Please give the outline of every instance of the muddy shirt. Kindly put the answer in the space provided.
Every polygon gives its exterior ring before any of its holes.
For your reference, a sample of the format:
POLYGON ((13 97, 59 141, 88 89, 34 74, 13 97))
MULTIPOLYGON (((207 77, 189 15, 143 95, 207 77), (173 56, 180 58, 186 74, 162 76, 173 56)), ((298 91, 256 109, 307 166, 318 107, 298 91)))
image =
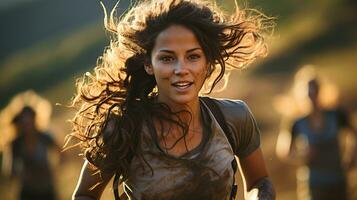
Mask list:
POLYGON ((260 135, 255 121, 250 111, 245 103, 241 101, 225 100, 215 100, 224 114, 228 126, 231 130, 238 149, 232 149, 226 136, 211 112, 205 104, 201 101, 200 103, 203 122, 203 138, 201 143, 194 149, 179 157, 175 157, 167 154, 155 143, 149 133, 147 127, 143 127, 143 134, 141 140, 143 155, 150 166, 144 164, 140 158, 134 157, 131 164, 129 176, 124 185, 127 195, 136 200, 185 200, 189 199, 196 200, 228 200, 230 197, 234 174, 231 163, 235 155, 242 158, 248 155, 259 147, 260 143, 260 135))

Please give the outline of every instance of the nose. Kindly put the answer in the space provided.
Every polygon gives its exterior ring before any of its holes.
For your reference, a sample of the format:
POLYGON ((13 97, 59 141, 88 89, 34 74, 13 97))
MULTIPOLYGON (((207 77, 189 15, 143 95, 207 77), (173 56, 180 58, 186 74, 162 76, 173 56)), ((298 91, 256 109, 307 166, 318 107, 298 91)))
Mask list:
POLYGON ((183 75, 188 73, 188 65, 184 59, 179 59, 174 68, 174 74, 177 75, 183 75))

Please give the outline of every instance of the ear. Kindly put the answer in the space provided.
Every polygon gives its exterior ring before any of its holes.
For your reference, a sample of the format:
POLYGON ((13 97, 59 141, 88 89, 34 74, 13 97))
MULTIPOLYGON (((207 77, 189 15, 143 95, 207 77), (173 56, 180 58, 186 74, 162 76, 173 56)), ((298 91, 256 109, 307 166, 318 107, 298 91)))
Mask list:
POLYGON ((145 63, 147 64, 144 64, 145 71, 146 71, 148 75, 154 75, 154 73, 153 68, 151 64, 145 63))

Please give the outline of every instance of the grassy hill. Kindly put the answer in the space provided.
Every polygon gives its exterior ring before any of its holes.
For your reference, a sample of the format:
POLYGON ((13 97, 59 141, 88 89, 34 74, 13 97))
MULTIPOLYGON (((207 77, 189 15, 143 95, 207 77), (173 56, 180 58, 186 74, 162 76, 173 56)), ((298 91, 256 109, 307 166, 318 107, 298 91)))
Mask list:
MULTIPOLYGON (((0 12, 0 20, 1 34, 0 45, 1 43, 0 54, 0 61, 21 49, 26 49, 30 48, 34 45, 55 36, 63 36, 89 24, 102 22, 103 14, 99 1, 78 0, 74 1, 68 0, 55 1, 47 0, 37 0, 24 2, 15 7, 13 6, 0 12)), ((114 1, 105 1, 109 8, 113 6, 114 1)), ((122 6, 127 8, 128 4, 128 1, 123 1, 122 6)))
MULTIPOLYGON (((8 102, 11 97, 17 93, 31 88, 41 93, 50 89, 61 82, 75 76, 91 68, 95 65, 97 57, 102 54, 104 47, 109 44, 102 25, 103 15, 103 11, 99 3, 100 2, 83 0, 73 1, 67 0, 59 1, 37 0, 20 4, 18 7, 12 7, 0 13, 0 27, 8 27, 1 30, 0 45, 0 93, 3 94, 0 100, 0 107, 2 107, 8 102)), ((109 9, 114 5, 114 1, 104 2, 109 9)), ((119 5, 123 7, 128 7, 128 1, 124 1, 119 5)), ((68 99, 72 92, 64 94, 68 99)), ((56 97, 50 99, 54 101, 56 97)))
MULTIPOLYGON (((339 86, 344 106, 352 111, 357 110, 357 81, 355 77, 357 73, 357 25, 357 4, 355 0, 319 0, 309 1, 293 0, 289 1, 283 0, 253 0, 248 2, 250 6, 258 9, 270 16, 275 16, 277 25, 273 36, 269 39, 270 47, 270 53, 268 57, 260 60, 250 68, 242 72, 234 72, 226 90, 214 95, 242 99, 246 100, 256 115, 262 131, 263 147, 269 169, 277 188, 278 198, 282 200, 289 199, 294 200, 294 169, 279 162, 276 158, 274 152, 274 147, 279 127, 280 117, 274 110, 272 103, 275 96, 287 91, 291 84, 293 75, 298 68, 305 64, 316 64, 319 70, 326 75, 339 86), (289 176, 280 177, 282 169, 289 176)), ((0 11, 0 27, 6 27, 0 29, 0 109, 6 105, 12 96, 27 89, 33 89, 50 100, 53 104, 57 102, 64 103, 68 102, 74 92, 74 82, 76 77, 80 77, 83 72, 92 70, 98 56, 102 54, 104 48, 108 43, 108 38, 102 26, 103 12, 98 1, 90 0, 63 0, 59 1, 41 0, 27 1, 0 11)), ((61 189, 61 199, 68 199, 75 183, 74 176, 78 175, 80 161, 76 158, 70 158, 77 161, 58 168, 58 184, 61 189)), ((62 142, 64 134, 69 132, 68 126, 63 122, 71 116, 65 109, 56 108, 51 128, 54 132, 59 133, 55 136, 62 142)), ((14 195, 9 194, 6 184, 0 178, 0 195, 5 199, 14 199, 14 195)), ((219 5, 229 10, 233 7, 234 1, 218 0, 219 5)), ((129 5, 129 0, 122 0, 120 4, 120 12, 129 5)), ((109 9, 114 5, 115 1, 103 1, 109 9)), ((357 188, 357 182, 353 181, 352 188, 357 188)), ((353 172, 351 177, 357 177, 357 172, 353 172)), ((243 6, 247 1, 239 1, 243 6)), ((15 186, 11 187, 11 191, 15 191, 15 186)), ((111 193, 107 191, 108 199, 111 193)))

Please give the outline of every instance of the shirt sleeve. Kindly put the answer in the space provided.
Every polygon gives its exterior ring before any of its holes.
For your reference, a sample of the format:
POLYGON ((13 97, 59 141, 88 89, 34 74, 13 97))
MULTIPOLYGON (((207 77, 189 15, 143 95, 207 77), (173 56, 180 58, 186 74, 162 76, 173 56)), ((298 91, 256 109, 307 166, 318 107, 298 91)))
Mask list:
POLYGON ((42 140, 42 142, 44 142, 48 147, 55 146, 56 144, 55 140, 54 139, 50 133, 44 132, 46 133, 39 133, 42 140))
POLYGON ((341 108, 340 108, 336 110, 338 121, 339 126, 342 128, 346 127, 350 127, 349 118, 348 113, 344 110, 341 108))
POLYGON ((233 149, 235 154, 240 158, 244 158, 260 147, 260 131, 258 127, 257 123, 252 113, 246 103, 240 100, 218 100, 217 103, 221 109, 224 115, 225 119, 233 137, 234 142, 236 145, 236 149, 233 149))

